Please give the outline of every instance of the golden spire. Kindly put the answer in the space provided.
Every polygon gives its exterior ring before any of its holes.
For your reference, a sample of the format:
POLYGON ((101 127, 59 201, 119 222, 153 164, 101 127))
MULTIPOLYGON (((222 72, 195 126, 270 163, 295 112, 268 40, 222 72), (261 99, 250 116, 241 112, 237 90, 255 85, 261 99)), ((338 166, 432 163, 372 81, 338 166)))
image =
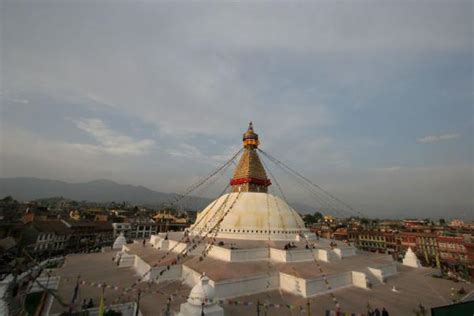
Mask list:
POLYGON ((243 135, 243 140, 244 150, 237 166, 233 177, 230 183, 232 186, 234 192, 240 191, 245 192, 267 192, 267 188, 271 183, 267 176, 256 150, 259 144, 258 134, 254 133, 252 121, 250 123, 248 129, 243 135))

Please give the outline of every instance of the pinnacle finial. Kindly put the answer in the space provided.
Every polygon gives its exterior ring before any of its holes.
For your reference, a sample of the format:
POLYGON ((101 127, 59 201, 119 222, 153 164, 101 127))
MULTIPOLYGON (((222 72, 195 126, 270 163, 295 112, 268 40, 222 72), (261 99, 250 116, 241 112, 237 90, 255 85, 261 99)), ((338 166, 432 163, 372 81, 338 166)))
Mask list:
POLYGON ((243 138, 244 146, 245 147, 249 146, 255 148, 259 145, 258 136, 259 135, 255 133, 253 129, 253 124, 250 120, 248 130, 243 134, 243 138))

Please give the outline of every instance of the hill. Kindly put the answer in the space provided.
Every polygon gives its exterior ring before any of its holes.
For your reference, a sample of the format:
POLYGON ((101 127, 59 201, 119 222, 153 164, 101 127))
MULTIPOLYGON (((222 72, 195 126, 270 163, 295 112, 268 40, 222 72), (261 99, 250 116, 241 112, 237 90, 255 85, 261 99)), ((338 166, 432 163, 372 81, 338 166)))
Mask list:
MULTIPOLYGON (((151 190, 143 186, 126 185, 117 183, 109 180, 98 180, 81 183, 71 183, 62 181, 23 177, 21 178, 0 178, 0 197, 6 196, 10 195, 16 199, 25 201, 60 196, 70 199, 79 201, 102 202, 129 202, 134 204, 151 205, 160 205, 167 202, 173 201, 177 196, 177 194, 159 192, 151 190)), ((191 197, 186 199, 180 204, 185 208, 193 210, 201 209, 211 201, 209 199, 197 197, 191 197)))

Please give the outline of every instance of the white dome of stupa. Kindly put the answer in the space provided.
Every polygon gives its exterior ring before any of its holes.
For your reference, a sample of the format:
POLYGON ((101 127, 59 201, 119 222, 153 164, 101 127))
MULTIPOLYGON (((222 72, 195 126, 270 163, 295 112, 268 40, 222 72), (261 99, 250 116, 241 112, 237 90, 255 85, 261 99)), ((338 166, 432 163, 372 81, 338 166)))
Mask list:
POLYGON ((219 226, 219 232, 217 236, 223 238, 246 239, 257 239, 286 240, 294 240, 296 234, 309 231, 305 228, 304 223, 299 214, 284 201, 278 197, 268 193, 258 192, 233 192, 221 196, 198 214, 195 225, 190 229, 195 233, 205 234, 219 221, 227 210, 229 211, 223 219, 219 226), (228 210, 232 204, 232 209, 228 210))

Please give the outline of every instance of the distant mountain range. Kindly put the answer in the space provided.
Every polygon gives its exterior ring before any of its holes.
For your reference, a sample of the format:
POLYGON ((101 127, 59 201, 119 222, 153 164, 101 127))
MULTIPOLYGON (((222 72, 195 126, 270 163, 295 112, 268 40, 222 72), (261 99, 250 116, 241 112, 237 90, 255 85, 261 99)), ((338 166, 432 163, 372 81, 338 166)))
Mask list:
MULTIPOLYGON (((24 177, 16 178, 0 178, 0 198, 7 196, 11 196, 18 200, 27 201, 46 198, 61 197, 78 201, 99 202, 99 203, 110 202, 128 202, 135 204, 150 206, 158 206, 175 200, 179 196, 176 194, 159 192, 151 190, 143 186, 125 185, 117 183, 113 181, 101 179, 83 183, 71 183, 62 181, 24 177)), ((211 202, 210 199, 194 196, 190 196, 181 201, 179 205, 185 209, 190 210, 201 210, 211 202)), ((303 204, 297 203, 291 203, 291 206, 301 213, 313 213, 315 209, 303 204)))
MULTIPOLYGON (((159 192, 151 190, 143 186, 124 185, 108 180, 98 180, 82 183, 70 183, 62 181, 22 177, 20 178, 0 178, 0 198, 4 197, 9 195, 18 200, 26 201, 44 198, 57 197, 62 197, 78 201, 101 202, 129 202, 134 204, 149 205, 157 206, 169 202, 174 201, 178 195, 176 194, 159 192)), ((180 205, 186 209, 197 210, 201 209, 210 203, 209 199, 193 196, 183 200, 180 205)))

